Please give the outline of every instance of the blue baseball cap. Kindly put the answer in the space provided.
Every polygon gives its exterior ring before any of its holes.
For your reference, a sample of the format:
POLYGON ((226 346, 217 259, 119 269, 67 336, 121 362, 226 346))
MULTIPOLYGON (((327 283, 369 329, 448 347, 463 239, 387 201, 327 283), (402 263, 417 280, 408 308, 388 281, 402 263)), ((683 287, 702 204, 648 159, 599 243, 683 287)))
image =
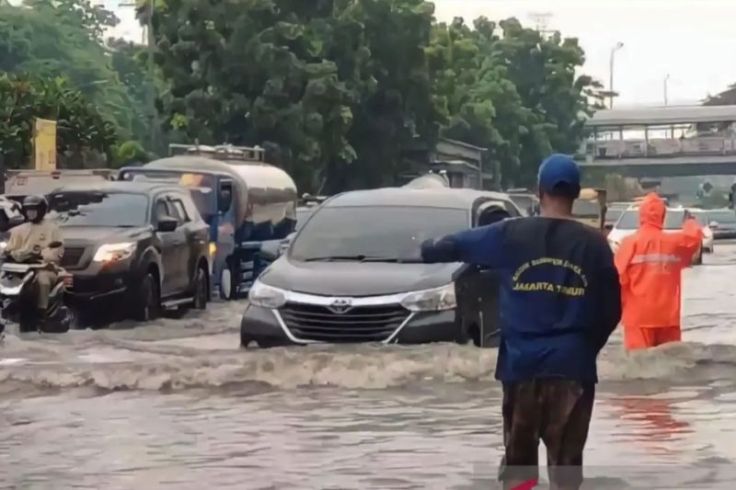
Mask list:
POLYGON ((575 193, 576 199, 579 195, 581 186, 580 172, 578 166, 572 158, 566 155, 560 154, 553 154, 544 160, 540 166, 538 174, 538 187, 540 192, 551 193, 558 185, 563 184, 572 188, 575 193))

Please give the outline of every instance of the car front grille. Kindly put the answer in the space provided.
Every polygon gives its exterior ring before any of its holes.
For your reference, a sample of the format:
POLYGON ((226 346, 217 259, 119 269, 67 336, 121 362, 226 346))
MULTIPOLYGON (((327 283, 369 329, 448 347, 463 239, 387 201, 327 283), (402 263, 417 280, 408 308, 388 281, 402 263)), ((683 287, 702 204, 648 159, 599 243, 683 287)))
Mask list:
POLYGON ((336 313, 324 306, 290 303, 278 310, 286 326, 295 337, 304 340, 338 343, 378 342, 387 340, 393 333, 409 316, 409 311, 397 304, 372 306, 361 306, 355 307, 343 313, 336 313))
POLYGON ((61 261, 61 266, 63 267, 72 268, 78 265, 84 254, 85 249, 80 247, 70 247, 64 249, 63 255, 61 261))

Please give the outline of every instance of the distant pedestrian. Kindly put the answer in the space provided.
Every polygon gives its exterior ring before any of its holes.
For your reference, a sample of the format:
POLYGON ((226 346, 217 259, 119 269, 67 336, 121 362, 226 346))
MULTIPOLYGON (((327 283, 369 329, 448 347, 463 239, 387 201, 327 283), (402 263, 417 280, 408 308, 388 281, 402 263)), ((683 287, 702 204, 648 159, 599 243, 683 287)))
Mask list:
POLYGON ((541 438, 547 448, 549 475, 554 488, 578 489, 583 481, 583 454, 592 413, 597 376, 596 357, 621 319, 619 282, 611 250, 600 232, 572 219, 572 205, 580 193, 580 173, 574 161, 565 155, 552 155, 541 164, 538 177, 541 216, 508 220, 456 234, 423 245, 423 257, 426 262, 461 262, 497 269, 500 274, 500 302, 501 340, 495 377, 503 383, 503 407, 505 456, 499 476, 508 490, 538 478, 538 447, 541 438))
POLYGON ((667 210, 664 201, 652 192, 645 197, 640 206, 640 227, 636 233, 624 239, 616 253, 615 261, 620 277, 623 308, 624 342, 627 350, 643 349, 681 340, 681 269, 688 267, 702 243, 702 229, 693 217, 685 220, 682 232, 664 233, 663 226, 667 210))

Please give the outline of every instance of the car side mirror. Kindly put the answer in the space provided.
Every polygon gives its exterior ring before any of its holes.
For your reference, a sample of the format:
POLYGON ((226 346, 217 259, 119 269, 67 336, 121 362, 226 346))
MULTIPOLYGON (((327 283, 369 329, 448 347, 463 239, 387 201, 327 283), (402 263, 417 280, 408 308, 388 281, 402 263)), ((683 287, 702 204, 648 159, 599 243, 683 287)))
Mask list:
POLYGON ((176 230, 178 226, 178 220, 169 216, 165 216, 158 219, 158 223, 157 227, 158 231, 163 232, 172 232, 176 230))
POLYGON ((260 253, 267 259, 272 261, 277 259, 281 255, 282 249, 282 240, 270 240, 262 243, 260 253))

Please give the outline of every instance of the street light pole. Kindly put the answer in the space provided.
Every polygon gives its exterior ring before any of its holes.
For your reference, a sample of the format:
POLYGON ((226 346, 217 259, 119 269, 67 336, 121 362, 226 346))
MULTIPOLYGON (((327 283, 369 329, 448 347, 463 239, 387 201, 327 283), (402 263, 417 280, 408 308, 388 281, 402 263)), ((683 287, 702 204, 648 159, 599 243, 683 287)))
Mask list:
POLYGON ((668 104, 668 81, 670 78, 670 74, 667 74, 664 79, 664 105, 667 106, 668 104))
POLYGON ((617 42, 617 43, 611 50, 610 56, 609 77, 609 87, 610 97, 609 108, 613 108, 614 90, 614 63, 615 53, 625 45, 621 42, 617 42))

